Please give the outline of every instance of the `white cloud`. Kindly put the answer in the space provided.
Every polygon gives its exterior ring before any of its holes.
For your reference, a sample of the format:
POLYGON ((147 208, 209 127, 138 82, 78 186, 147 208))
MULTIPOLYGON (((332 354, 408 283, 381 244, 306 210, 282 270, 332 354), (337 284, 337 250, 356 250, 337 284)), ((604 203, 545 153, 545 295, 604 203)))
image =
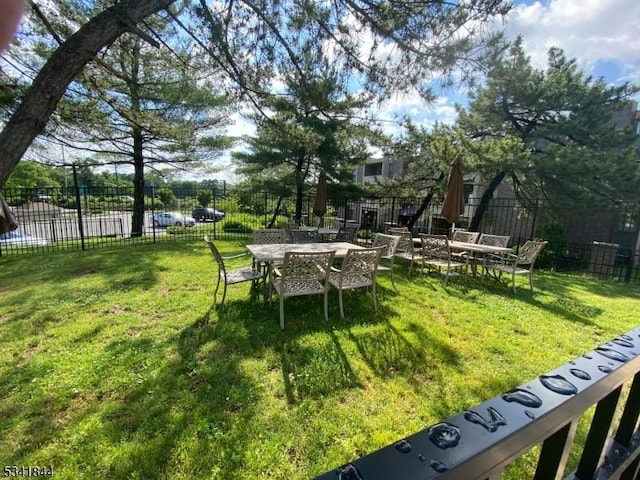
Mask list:
MULTIPOLYGON (((625 82, 640 83, 640 2, 636 0, 547 0, 539 1, 525 0, 519 2, 509 14, 504 28, 508 37, 522 36, 525 50, 530 57, 534 68, 546 68, 549 47, 561 47, 568 58, 575 58, 585 74, 602 74, 604 63, 609 65, 606 80, 615 83, 625 82)), ((453 123, 457 116, 454 103, 465 103, 466 95, 462 92, 450 92, 449 96, 441 96, 432 104, 426 105, 417 94, 396 95, 375 109, 376 116, 384 121, 385 132, 392 134, 400 133, 399 126, 394 121, 406 114, 420 125, 431 127, 436 121, 447 124, 453 123)))
POLYGON ((516 5, 509 15, 505 29, 508 36, 514 38, 519 34, 523 37, 525 48, 536 68, 543 68, 546 64, 547 50, 552 46, 561 47, 569 58, 576 58, 581 68, 590 74, 598 61, 609 61, 619 63, 621 69, 634 70, 633 66, 640 62, 640 38, 639 34, 640 16, 640 3, 636 0, 552 0, 548 2, 529 2, 516 5))
POLYGON ((251 121, 241 112, 236 112, 231 117, 232 122, 227 129, 227 133, 232 136, 236 137, 247 136, 253 136, 256 132, 256 128, 255 124, 251 121))
POLYGON ((417 92, 411 92, 393 96, 376 108, 373 112, 374 117, 381 121, 383 129, 388 135, 398 136, 401 132, 401 128, 399 122, 403 116, 409 116, 415 124, 428 128, 431 128, 437 122, 444 124, 453 124, 458 116, 455 107, 455 101, 452 97, 441 96, 431 103, 427 103, 421 98, 417 92))

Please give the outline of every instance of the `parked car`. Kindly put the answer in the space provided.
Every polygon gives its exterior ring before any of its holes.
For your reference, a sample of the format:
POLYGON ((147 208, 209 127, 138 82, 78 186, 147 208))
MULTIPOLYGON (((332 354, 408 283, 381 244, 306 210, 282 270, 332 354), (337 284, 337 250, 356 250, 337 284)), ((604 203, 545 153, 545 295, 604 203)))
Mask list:
POLYGON ((4 247, 7 246, 46 246, 48 240, 33 236, 18 229, 16 230, 0 234, 0 246, 4 247))
POLYGON ((153 215, 153 225, 156 227, 179 226, 195 226, 196 222, 194 218, 190 216, 183 214, 179 212, 161 212, 153 215))
POLYGON ((192 215, 196 220, 201 221, 205 221, 210 220, 215 222, 219 221, 223 219, 226 213, 211 208, 207 208, 199 207, 193 210, 192 215))

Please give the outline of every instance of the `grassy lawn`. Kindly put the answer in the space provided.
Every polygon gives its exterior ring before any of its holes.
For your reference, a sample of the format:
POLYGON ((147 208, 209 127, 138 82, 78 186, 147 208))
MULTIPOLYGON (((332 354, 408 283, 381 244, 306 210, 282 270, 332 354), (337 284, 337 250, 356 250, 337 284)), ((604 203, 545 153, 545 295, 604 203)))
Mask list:
MULTIPOLYGON (((280 331, 277 302, 265 306, 252 294, 249 284, 230 286, 225 310, 213 306, 214 262, 204 242, 185 242, 70 253, 27 254, 0 258, 0 465, 53 465, 57 478, 308 479, 384 446, 534 378, 635 327, 640 304, 638 286, 538 271, 535 278, 536 291, 532 294, 521 277, 517 296, 506 283, 452 280, 445 290, 441 277, 407 277, 404 265, 397 271, 395 292, 386 273, 379 278, 379 312, 374 314, 369 291, 348 292, 345 297, 346 320, 340 321, 336 291, 330 293, 330 322, 324 322, 321 297, 298 297, 285 301, 287 328, 280 331)), ((218 242, 224 255, 244 251, 241 242, 218 242)), ((516 480, 532 466, 526 458, 507 477, 516 480)))

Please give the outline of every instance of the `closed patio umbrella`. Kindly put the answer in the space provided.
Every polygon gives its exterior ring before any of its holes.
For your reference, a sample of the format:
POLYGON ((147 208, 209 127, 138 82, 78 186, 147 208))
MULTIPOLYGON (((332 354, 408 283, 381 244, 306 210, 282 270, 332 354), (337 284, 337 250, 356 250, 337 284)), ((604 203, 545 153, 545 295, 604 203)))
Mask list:
POLYGON ((326 213, 327 194, 326 177, 326 173, 323 171, 321 171, 319 176, 316 195, 315 202, 313 210, 314 215, 320 217, 319 226, 323 226, 324 218, 323 218, 326 213))
POLYGON ((16 230, 19 227, 9 207, 2 196, 0 194, 0 234, 5 233, 16 230))
POLYGON ((464 196, 464 182, 462 172, 460 159, 457 156, 452 164, 448 179, 447 190, 441 213, 448 221, 450 223, 454 224, 464 212, 465 205, 464 196))

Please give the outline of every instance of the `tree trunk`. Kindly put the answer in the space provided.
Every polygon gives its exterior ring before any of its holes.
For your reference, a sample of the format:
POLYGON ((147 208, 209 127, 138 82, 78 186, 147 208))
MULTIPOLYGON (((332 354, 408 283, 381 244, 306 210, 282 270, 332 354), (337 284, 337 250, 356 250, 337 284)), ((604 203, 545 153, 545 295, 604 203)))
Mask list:
POLYGON ((304 155, 302 155, 298 158, 297 165, 295 174, 296 188, 295 218, 296 225, 300 226, 302 223, 303 194, 304 192, 304 178, 303 171, 304 159, 304 155))
POLYGON ((507 172, 505 171, 501 171, 493 177, 489 185, 483 194, 468 229, 470 231, 478 231, 480 223, 491 199, 493 198, 493 194, 504 178, 507 172))
POLYGON ((88 62, 92 60, 101 49, 110 45, 122 34, 131 30, 135 24, 158 11, 171 5, 175 0, 126 0, 107 9, 89 21, 63 43, 49 59, 40 71, 18 107, 0 134, 0 186, 4 184, 11 171, 20 160, 35 138, 42 132, 68 86, 88 62))
POLYGON ((301 183, 297 181, 296 190, 295 216, 295 222, 298 226, 302 224, 302 219, 303 197, 303 187, 301 183))
POLYGON ((280 210, 281 204, 283 200, 283 196, 281 195, 280 195, 276 206, 270 222, 268 226, 265 228, 274 228, 276 220, 280 210))
POLYGON ((131 237, 137 237, 142 236, 144 232, 144 166, 143 143, 143 134, 142 129, 138 127, 134 127, 133 132, 133 150, 134 172, 133 185, 134 183, 134 201, 132 219, 132 226, 131 237))
MULTIPOLYGON (((137 123, 133 122, 131 134, 133 143, 133 153, 134 175, 133 181, 134 187, 134 199, 132 219, 132 226, 131 237, 141 237, 144 232, 144 167, 144 131, 137 123)), ((139 89, 140 55, 140 40, 134 43, 131 55, 131 78, 127 81, 130 97, 130 106, 136 117, 140 117, 141 105, 139 89)), ((125 70, 124 64, 122 69, 125 70)))
MULTIPOLYGON (((406 226, 411 230, 413 226, 419 219, 430 204, 434 194, 433 188, 423 199, 420 206, 414 215, 412 215, 406 226)), ((436 182, 441 182, 444 178, 444 174, 442 171, 436 182)))

